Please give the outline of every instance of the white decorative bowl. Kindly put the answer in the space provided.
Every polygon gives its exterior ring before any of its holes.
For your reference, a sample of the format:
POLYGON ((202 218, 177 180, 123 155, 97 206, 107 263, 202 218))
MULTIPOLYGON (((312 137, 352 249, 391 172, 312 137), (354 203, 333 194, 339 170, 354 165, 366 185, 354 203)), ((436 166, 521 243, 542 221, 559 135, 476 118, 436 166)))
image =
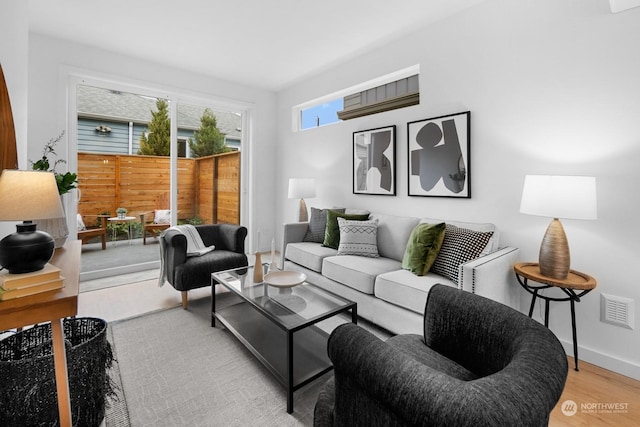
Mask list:
POLYGON ((291 271, 277 271, 268 273, 264 277, 264 282, 270 285, 275 287, 284 288, 293 287, 303 283, 306 279, 306 275, 303 273, 291 271))

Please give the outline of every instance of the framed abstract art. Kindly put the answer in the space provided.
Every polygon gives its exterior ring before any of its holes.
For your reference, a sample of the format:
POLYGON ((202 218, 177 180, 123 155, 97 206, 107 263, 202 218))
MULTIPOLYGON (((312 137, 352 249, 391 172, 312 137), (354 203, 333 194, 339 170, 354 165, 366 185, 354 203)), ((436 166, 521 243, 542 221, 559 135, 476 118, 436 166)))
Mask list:
POLYGON ((354 132, 353 137, 353 194, 394 195, 396 190, 395 168, 395 144, 396 126, 391 126, 354 132))
POLYGON ((470 111, 411 122, 407 123, 408 145, 408 196, 471 198, 470 163, 470 111))

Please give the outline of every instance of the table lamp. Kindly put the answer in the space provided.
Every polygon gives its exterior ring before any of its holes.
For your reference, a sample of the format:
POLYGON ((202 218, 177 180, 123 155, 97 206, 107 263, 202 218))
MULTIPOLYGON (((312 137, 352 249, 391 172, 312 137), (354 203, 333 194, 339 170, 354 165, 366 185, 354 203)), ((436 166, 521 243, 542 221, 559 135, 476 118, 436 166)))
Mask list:
POLYGON ((25 221, 21 224, 17 224, 17 232, 9 235, 0 241, 0 265, 10 272, 15 274, 31 272, 41 270, 52 257, 55 245, 52 236, 45 232, 36 230, 36 225, 32 220, 65 217, 53 172, 12 170, 4 169, 0 177, 0 221, 25 221))
POLYGON ((305 178, 289 178, 288 198, 293 199, 300 199, 299 205, 298 222, 308 222, 308 214, 306 204, 303 198, 312 198, 316 196, 315 183, 315 179, 305 178))
POLYGON ((597 219, 596 186, 596 177, 576 176, 527 175, 525 179, 520 209, 520 213, 549 217, 553 218, 547 229, 540 246, 539 257, 540 272, 545 276, 562 280, 567 278, 570 268, 570 252, 567 238, 559 218, 588 220, 597 219))

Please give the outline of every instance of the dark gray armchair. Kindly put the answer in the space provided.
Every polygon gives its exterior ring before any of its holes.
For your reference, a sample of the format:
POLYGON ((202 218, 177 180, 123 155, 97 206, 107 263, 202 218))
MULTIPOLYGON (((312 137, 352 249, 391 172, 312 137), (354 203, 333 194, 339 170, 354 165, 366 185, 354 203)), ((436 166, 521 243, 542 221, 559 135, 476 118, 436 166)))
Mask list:
POLYGON ((424 335, 397 335, 384 342, 360 327, 350 324, 340 326, 331 334, 328 345, 328 354, 334 365, 334 375, 321 390, 314 412, 314 426, 547 426, 550 413, 560 397, 567 377, 568 365, 564 349, 551 331, 523 314, 497 302, 444 285, 435 285, 429 293, 424 320, 424 335))
POLYGON ((162 234, 164 255, 163 261, 166 274, 166 280, 177 290, 182 292, 182 306, 186 309, 188 305, 188 290, 211 285, 211 273, 219 271, 248 266, 248 260, 244 250, 245 240, 247 233, 246 227, 232 224, 208 224, 195 226, 206 246, 215 245, 215 250, 200 256, 187 257, 187 240, 185 235, 174 229, 168 229, 162 234))

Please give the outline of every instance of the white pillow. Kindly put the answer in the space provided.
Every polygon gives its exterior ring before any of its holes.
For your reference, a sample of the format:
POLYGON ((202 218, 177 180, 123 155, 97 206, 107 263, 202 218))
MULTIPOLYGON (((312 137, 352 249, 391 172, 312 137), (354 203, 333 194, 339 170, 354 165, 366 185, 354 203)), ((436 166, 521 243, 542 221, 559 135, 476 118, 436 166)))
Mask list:
POLYGON ((156 224, 170 224, 171 220, 171 211, 169 210, 155 210, 154 215, 154 219, 153 223, 156 224))
POLYGON ((379 255, 377 245, 377 231, 378 219, 361 221, 355 220, 349 220, 339 217, 337 219, 340 232, 340 240, 338 248, 338 255, 353 255, 377 258, 379 255))

